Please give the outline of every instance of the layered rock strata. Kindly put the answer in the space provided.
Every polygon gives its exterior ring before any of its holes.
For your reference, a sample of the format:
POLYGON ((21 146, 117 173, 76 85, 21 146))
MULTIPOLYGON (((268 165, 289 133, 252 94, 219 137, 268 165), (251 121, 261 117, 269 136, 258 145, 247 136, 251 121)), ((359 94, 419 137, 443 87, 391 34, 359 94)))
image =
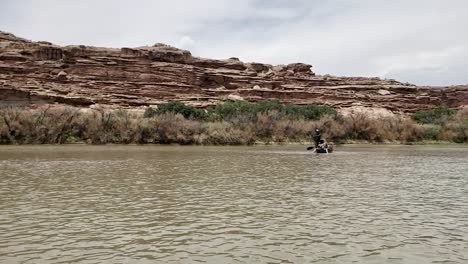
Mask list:
POLYGON ((303 104, 323 104, 345 109, 355 106, 381 108, 398 112, 412 112, 443 104, 452 107, 462 107, 468 104, 468 86, 434 87, 421 87, 396 81, 376 78, 323 76, 316 75, 311 70, 311 65, 300 63, 276 66, 259 63, 245 63, 236 58, 221 60, 207 59, 195 57, 188 51, 161 44, 135 48, 104 48, 85 46, 59 46, 46 42, 34 42, 0 31, 0 105, 20 105, 35 106, 45 104, 63 104, 84 107, 100 105, 111 107, 126 107, 130 108, 150 106, 170 101, 179 101, 198 107, 207 107, 229 100, 243 100, 254 101, 276 99, 284 103, 303 104))

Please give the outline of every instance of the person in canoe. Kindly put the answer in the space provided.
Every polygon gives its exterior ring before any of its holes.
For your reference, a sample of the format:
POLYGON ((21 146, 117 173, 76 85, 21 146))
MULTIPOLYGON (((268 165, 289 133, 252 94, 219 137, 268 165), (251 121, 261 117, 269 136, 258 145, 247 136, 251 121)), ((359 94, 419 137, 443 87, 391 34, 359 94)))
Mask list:
POLYGON ((322 137, 320 130, 317 127, 313 133, 312 138, 312 139, 314 143, 314 146, 308 147, 307 150, 313 150, 314 153, 329 153, 333 152, 333 144, 328 144, 322 137))
POLYGON ((318 148, 321 140, 321 134, 319 129, 317 128, 316 127, 315 132, 313 136, 313 140, 315 144, 315 148, 318 148))

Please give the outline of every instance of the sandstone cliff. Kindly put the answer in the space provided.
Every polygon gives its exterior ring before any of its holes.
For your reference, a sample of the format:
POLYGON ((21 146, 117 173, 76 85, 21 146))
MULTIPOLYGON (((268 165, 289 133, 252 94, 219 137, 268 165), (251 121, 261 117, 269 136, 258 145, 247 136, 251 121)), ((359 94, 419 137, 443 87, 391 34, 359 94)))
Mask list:
POLYGON ((114 107, 143 107, 176 100, 199 107, 207 107, 223 101, 244 99, 250 101, 277 99, 284 103, 305 104, 315 103, 329 105, 343 109, 356 106, 382 108, 392 111, 411 112, 443 104, 452 107, 460 107, 468 105, 468 86, 434 87, 421 87, 392 80, 384 80, 377 78, 318 76, 311 71, 311 65, 299 63, 276 66, 258 63, 245 63, 235 58, 216 60, 193 57, 190 52, 162 44, 135 48, 102 48, 86 46, 59 46, 46 42, 34 42, 0 31, 0 105, 23 105, 34 106, 44 104, 65 104, 84 107, 99 105, 114 107))

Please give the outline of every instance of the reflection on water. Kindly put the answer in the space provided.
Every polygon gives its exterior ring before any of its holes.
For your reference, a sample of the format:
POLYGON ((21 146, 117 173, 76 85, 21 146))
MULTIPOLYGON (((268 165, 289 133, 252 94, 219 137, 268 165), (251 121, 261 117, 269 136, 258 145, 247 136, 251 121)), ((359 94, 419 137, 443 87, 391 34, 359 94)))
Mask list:
POLYGON ((340 147, 335 153, 319 155, 306 152, 303 146, 261 147, 182 147, 148 146, 0 146, 0 263, 265 263, 468 263, 468 148, 440 147, 340 147))

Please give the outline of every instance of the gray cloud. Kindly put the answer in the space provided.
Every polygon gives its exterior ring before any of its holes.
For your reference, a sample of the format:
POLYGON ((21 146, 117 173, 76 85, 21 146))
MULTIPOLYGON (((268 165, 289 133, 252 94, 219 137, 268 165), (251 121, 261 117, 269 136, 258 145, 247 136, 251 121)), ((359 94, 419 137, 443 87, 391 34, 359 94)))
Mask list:
POLYGON ((199 0, 195 1, 183 0, 160 1, 146 0, 125 1, 121 0, 65 0, 0 0, 0 29, 34 40, 47 40, 61 45, 76 44, 117 47, 126 46, 139 46, 162 42, 189 49, 197 56, 217 58, 239 57, 243 60, 280 64, 300 61, 313 64, 317 73, 356 76, 376 76, 396 79, 418 84, 441 85, 468 84, 468 36, 465 32, 468 25, 468 17, 464 14, 468 8, 468 2, 464 0, 443 1, 439 0, 386 1, 382 0, 333 0, 329 1, 307 0, 199 0))

